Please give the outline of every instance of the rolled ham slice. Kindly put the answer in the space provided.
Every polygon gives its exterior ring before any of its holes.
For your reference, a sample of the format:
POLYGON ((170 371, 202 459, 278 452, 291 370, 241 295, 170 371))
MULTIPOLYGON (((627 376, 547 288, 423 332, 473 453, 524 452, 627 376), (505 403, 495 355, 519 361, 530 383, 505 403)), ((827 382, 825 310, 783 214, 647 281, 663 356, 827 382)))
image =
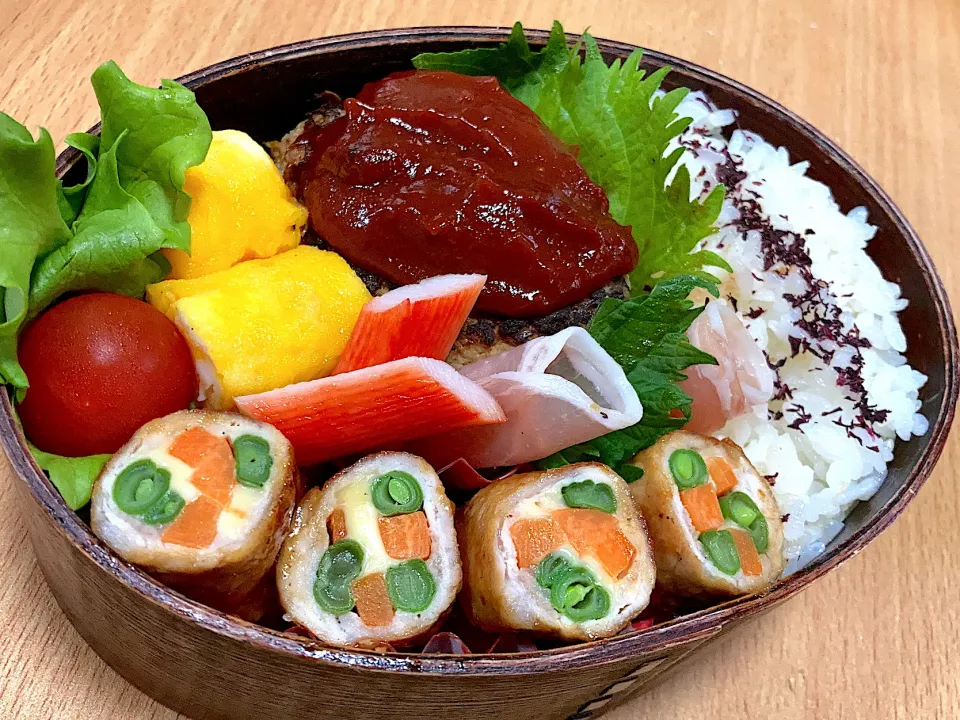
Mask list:
POLYGON ((773 394, 775 376, 767 362, 765 355, 735 312, 724 301, 712 300, 690 327, 686 335, 693 346, 714 356, 719 361, 717 365, 694 365, 685 371, 688 377, 680 386, 693 400, 691 418, 685 429, 692 432, 711 434, 719 430, 731 419, 747 412, 757 405, 767 405, 773 394))
POLYGON ((508 418, 503 424, 462 429, 417 441, 410 450, 427 458, 439 468, 461 457, 477 468, 508 466, 540 459, 560 450, 636 424, 642 418, 642 404, 619 364, 582 328, 572 327, 548 337, 536 339, 507 352, 478 361, 461 369, 461 373, 492 395, 508 418))

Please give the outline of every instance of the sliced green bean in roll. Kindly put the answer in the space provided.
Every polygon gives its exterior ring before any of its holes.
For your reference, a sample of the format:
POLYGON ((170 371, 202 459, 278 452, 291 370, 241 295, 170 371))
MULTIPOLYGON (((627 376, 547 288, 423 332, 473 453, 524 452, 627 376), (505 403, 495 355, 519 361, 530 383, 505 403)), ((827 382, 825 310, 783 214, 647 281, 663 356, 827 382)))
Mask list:
POLYGON ((346 646, 374 646, 383 642, 401 646, 430 631, 446 615, 461 585, 460 561, 453 515, 454 510, 434 469, 419 457, 400 452, 386 452, 366 457, 307 494, 298 509, 293 531, 283 546, 277 572, 280 599, 289 619, 304 627, 325 642, 346 646))
POLYGON ((472 622, 491 632, 531 631, 568 640, 588 640, 615 635, 648 605, 656 571, 643 520, 632 503, 626 483, 609 468, 601 464, 583 463, 553 470, 515 475, 484 488, 468 503, 458 524, 463 554, 465 588, 460 601, 472 622))
POLYGON ((643 470, 643 476, 629 487, 638 508, 647 519, 658 568, 658 585, 670 594, 694 597, 728 597, 761 591, 774 583, 784 571, 783 527, 778 506, 768 482, 760 475, 735 443, 684 431, 664 435, 658 443, 637 455, 631 462, 643 470))
POLYGON ((179 412, 147 423, 108 462, 92 491, 91 522, 94 532, 123 558, 140 566, 174 588, 213 607, 253 620, 259 618, 273 592, 272 571, 283 538, 291 524, 300 485, 291 445, 274 427, 233 414, 195 410, 179 412))

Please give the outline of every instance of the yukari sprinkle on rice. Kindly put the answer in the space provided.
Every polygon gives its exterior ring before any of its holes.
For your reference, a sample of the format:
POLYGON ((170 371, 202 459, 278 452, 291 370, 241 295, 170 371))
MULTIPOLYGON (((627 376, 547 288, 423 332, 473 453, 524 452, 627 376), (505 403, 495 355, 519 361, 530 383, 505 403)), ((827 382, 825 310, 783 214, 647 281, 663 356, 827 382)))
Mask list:
POLYGON ((702 244, 728 260, 734 272, 719 271, 721 294, 737 312, 776 373, 774 398, 766 405, 731 420, 717 434, 737 442, 761 473, 767 474, 786 519, 785 540, 788 574, 809 562, 841 531, 843 519, 857 501, 869 498, 883 482, 896 440, 926 433, 929 423, 919 412, 918 392, 927 378, 909 366, 903 354, 907 344, 896 314, 907 306, 898 285, 884 280, 865 248, 875 233, 862 206, 842 214, 828 187, 806 176, 807 163, 791 164, 787 149, 774 147, 757 134, 738 129, 725 138, 722 130, 736 121, 735 112, 717 108, 702 92, 691 93, 676 111, 694 121, 677 141, 689 150, 682 158, 693 178, 691 194, 705 196, 718 182, 727 186, 727 197, 718 223, 721 230, 702 244))

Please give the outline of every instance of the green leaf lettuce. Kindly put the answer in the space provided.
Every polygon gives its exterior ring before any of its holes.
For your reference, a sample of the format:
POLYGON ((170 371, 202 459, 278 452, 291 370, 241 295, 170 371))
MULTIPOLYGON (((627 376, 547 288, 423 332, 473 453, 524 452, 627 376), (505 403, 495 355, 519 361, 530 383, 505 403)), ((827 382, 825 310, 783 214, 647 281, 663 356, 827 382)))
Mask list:
POLYGON ((101 470, 111 456, 107 454, 74 458, 55 455, 41 451, 31 445, 30 450, 39 467, 45 472, 71 509, 78 510, 89 503, 94 483, 101 470))
POLYGON ((71 234, 57 209, 54 145, 46 130, 41 130, 36 141, 25 127, 0 112, 0 279, 2 316, 0 324, 0 380, 21 389, 27 387, 27 379, 16 359, 17 334, 27 314, 31 272, 37 256, 67 241, 71 234))
POLYGON ((87 156, 88 168, 87 181, 81 186, 63 189, 59 212, 69 217, 64 207, 75 194, 83 193, 83 204, 72 223, 72 237, 36 262, 30 290, 30 312, 38 313, 67 291, 93 289, 141 297, 147 284, 161 280, 170 268, 158 251, 164 247, 189 251, 190 231, 186 220, 190 198, 183 190, 185 170, 203 161, 212 138, 211 126, 189 89, 166 79, 158 90, 132 83, 112 61, 98 68, 91 78, 101 108, 102 130, 98 146, 87 135, 75 134, 69 139, 87 156))
POLYGON ((212 138, 211 126, 189 89, 166 79, 158 90, 132 83, 112 61, 95 70, 91 80, 102 110, 102 136, 74 132, 65 141, 84 155, 88 172, 82 183, 66 187, 56 178, 53 142, 45 129, 35 141, 27 129, 6 115, 0 114, 0 303, 0 380, 23 392, 29 382, 16 358, 17 334, 25 319, 36 315, 66 292, 91 289, 142 297, 147 284, 163 279, 170 267, 158 250, 164 248, 190 249, 190 228, 186 221, 190 199, 183 189, 185 170, 203 161, 212 138))

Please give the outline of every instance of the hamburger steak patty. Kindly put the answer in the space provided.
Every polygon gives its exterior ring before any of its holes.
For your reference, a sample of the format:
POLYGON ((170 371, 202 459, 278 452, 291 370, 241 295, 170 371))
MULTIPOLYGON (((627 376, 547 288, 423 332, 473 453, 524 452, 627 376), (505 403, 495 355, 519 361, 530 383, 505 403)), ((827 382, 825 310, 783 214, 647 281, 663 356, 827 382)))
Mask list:
MULTIPOLYGON (((554 334, 571 326, 587 327, 605 297, 625 299, 629 296, 629 287, 625 277, 617 277, 584 299, 541 317, 527 318, 509 318, 489 316, 469 317, 446 360, 457 369, 491 355, 498 354, 535 338, 554 334)), ((343 115, 340 98, 332 93, 324 93, 320 98, 319 109, 280 140, 268 144, 268 149, 294 195, 299 197, 299 170, 308 158, 309 146, 300 140, 304 132, 314 127, 321 127, 343 115)), ((350 264, 373 295, 382 295, 396 286, 383 278, 350 264)), ((303 243, 329 249, 326 242, 308 224, 304 232, 303 243)))

